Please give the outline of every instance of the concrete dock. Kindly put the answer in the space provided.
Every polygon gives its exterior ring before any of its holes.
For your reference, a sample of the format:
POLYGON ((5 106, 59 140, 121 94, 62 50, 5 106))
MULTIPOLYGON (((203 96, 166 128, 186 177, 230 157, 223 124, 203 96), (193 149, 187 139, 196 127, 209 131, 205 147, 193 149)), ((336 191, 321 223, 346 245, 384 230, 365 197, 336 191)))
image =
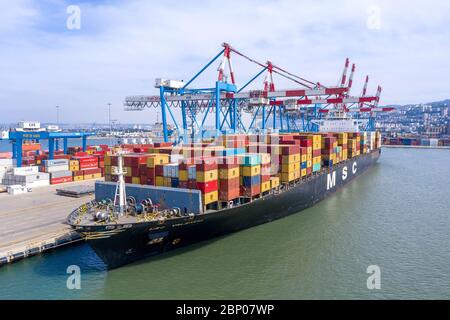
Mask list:
POLYGON ((73 209, 80 205, 93 199, 92 195, 79 198, 74 198, 62 196, 56 194, 56 189, 63 187, 82 185, 94 186, 95 180, 90 180, 43 187, 35 188, 29 193, 13 196, 4 193, 0 194, 0 265, 11 262, 61 246, 76 242, 81 240, 78 234, 72 231, 69 226, 64 224, 65 219, 73 209))

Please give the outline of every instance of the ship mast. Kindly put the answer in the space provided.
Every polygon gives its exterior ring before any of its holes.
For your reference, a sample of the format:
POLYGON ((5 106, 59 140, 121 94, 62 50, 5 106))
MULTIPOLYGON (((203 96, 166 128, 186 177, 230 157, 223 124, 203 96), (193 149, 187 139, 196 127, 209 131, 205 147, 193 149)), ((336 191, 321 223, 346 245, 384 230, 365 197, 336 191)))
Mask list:
POLYGON ((118 165, 116 171, 113 173, 118 176, 118 178, 114 200, 114 207, 119 209, 118 210, 119 216, 123 216, 126 211, 126 194, 124 176, 126 172, 124 171, 123 166, 123 159, 122 154, 120 151, 117 153, 118 159, 118 165))

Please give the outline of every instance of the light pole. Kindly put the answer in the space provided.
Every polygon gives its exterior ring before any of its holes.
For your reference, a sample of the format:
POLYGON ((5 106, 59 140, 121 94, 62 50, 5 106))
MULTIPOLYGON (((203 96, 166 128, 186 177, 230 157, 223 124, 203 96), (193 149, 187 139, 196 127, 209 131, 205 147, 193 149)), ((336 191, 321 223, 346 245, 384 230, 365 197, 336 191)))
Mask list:
POLYGON ((108 102, 109 117, 109 129, 110 133, 109 133, 111 137, 112 132, 111 117, 111 105, 113 104, 109 103, 108 102))
POLYGON ((59 110, 60 106, 56 106, 57 120, 57 125, 59 125, 59 110))

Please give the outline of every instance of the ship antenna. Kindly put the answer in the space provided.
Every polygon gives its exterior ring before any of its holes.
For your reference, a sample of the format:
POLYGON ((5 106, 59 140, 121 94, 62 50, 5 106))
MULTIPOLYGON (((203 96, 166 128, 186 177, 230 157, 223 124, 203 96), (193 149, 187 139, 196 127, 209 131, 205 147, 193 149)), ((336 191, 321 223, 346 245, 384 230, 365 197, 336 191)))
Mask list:
POLYGON ((119 216, 123 216, 126 211, 126 192, 125 187, 124 176, 126 173, 123 168, 123 161, 122 152, 118 150, 117 154, 118 158, 118 163, 117 170, 113 173, 118 176, 118 178, 114 200, 114 208, 118 208, 119 216))

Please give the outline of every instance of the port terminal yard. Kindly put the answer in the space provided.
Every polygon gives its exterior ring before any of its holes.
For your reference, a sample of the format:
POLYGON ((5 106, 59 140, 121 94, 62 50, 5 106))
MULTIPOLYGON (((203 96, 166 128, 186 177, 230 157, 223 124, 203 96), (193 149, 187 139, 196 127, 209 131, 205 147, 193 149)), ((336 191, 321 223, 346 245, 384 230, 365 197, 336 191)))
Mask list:
MULTIPOLYGON (((45 187, 35 188, 30 192, 12 197, 6 193, 0 194, 0 266, 9 263, 14 262, 33 255, 59 247, 81 241, 80 236, 64 223, 68 213, 75 207, 93 199, 93 195, 89 195, 82 197, 66 197, 57 194, 57 189, 61 189, 61 185, 51 185, 45 187)), ((85 181, 73 182, 64 184, 69 187, 93 187, 96 180, 85 181)))

